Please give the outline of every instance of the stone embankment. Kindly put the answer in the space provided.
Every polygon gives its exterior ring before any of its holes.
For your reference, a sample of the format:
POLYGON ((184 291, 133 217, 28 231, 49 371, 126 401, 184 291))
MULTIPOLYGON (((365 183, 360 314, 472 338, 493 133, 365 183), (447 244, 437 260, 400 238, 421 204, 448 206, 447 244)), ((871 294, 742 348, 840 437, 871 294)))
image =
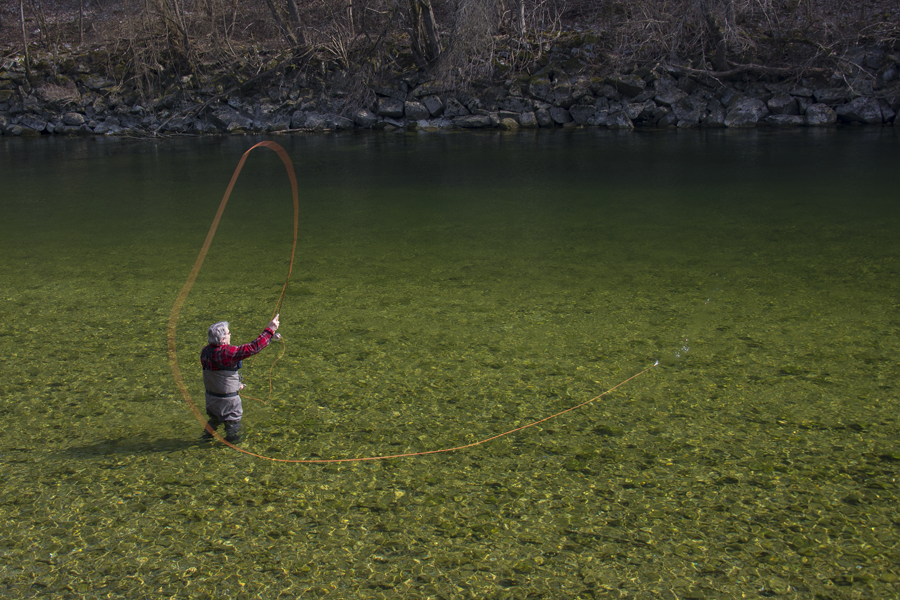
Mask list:
POLYGON ((374 88, 375 101, 345 117, 335 112, 336 100, 325 90, 276 86, 244 96, 226 96, 211 88, 190 89, 190 81, 183 81, 178 93, 148 102, 104 77, 84 72, 35 83, 26 79, 21 61, 8 60, 0 68, 0 134, 7 136, 70 135, 146 136, 180 134, 225 134, 396 128, 428 130, 453 129, 584 127, 627 129, 638 127, 727 127, 731 128, 829 126, 839 124, 893 125, 900 106, 900 85, 896 71, 881 73, 881 87, 862 96, 846 87, 758 82, 719 82, 694 72, 687 75, 658 67, 607 78, 568 77, 558 69, 545 69, 543 74, 511 80, 471 95, 443 89, 433 81, 407 78, 390 87, 374 88))

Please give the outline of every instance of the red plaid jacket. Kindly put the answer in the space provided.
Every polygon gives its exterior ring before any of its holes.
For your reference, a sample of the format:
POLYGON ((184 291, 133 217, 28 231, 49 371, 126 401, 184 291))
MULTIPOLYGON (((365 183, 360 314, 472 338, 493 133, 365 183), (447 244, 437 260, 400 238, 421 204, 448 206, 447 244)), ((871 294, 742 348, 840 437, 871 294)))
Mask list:
POLYGON ((264 331, 254 342, 238 346, 230 345, 216 345, 210 344, 203 348, 200 358, 203 369, 216 371, 221 370, 238 370, 241 366, 241 361, 245 358, 255 355, 267 346, 275 333, 267 327, 264 331))

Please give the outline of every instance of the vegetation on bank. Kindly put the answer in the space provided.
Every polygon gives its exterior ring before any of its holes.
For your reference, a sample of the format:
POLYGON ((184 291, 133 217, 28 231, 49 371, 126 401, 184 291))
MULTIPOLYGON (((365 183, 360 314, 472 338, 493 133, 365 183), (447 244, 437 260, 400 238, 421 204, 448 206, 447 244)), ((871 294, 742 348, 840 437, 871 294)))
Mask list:
POLYGON ((748 77, 772 79, 809 78, 836 79, 864 94, 897 77, 900 48, 900 2, 896 0, 493 0, 267 0, 253 3, 234 0, 0 0, 0 51, 4 60, 24 61, 28 76, 66 86, 75 67, 105 76, 133 94, 148 98, 191 88, 243 94, 250 88, 318 84, 343 100, 347 111, 368 103, 374 86, 412 76, 438 80, 448 89, 463 89, 521 74, 531 74, 547 64, 552 47, 579 47, 578 60, 562 67, 569 74, 629 73, 640 66, 659 63, 726 79, 748 77))

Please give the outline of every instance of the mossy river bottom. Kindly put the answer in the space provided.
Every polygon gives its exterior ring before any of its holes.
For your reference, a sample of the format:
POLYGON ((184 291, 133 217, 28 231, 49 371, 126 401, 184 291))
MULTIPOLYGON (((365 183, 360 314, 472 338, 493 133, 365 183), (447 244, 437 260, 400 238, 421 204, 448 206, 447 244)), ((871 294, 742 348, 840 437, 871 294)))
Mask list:
MULTIPOLYGON (((332 464, 284 464, 247 456, 217 442, 200 442, 201 428, 178 390, 167 357, 167 322, 239 159, 260 138, 92 139, 0 139, 0 407, 0 596, 12 598, 341 598, 482 599, 895 598, 900 596, 900 506, 898 496, 900 402, 898 133, 889 127, 791 131, 391 133, 277 137, 294 162, 301 190, 297 257, 280 316, 285 345, 274 344, 244 365, 244 398, 244 450, 278 459, 359 458, 461 446, 519 427, 591 399, 660 360, 659 366, 577 410, 468 450, 408 458, 332 464)), ((234 343, 250 342, 267 325, 287 274, 292 234, 290 187, 281 161, 264 147, 250 154, 177 325, 177 359, 191 397, 203 408, 199 355, 210 323, 228 319, 234 343)))

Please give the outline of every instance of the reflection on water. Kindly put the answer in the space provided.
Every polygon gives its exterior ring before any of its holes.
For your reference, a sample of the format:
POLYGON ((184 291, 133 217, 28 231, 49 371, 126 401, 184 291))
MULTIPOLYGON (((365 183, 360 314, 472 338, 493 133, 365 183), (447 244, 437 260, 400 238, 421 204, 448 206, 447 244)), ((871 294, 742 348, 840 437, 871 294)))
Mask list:
MULTIPOLYGON (((254 138, 165 140, 0 139, 2 227, 0 273, 0 401, 3 405, 0 590, 17 597, 296 596, 445 598, 736 597, 748 595, 843 598, 897 596, 898 337, 897 136, 892 130, 779 131, 568 132, 278 137, 296 163, 302 200, 298 256, 281 319, 288 353, 276 366, 270 403, 245 400, 246 449, 281 458, 344 458, 421 451, 466 444, 552 414, 589 399, 662 358, 661 366, 587 407, 469 451, 412 459, 324 466, 280 465, 197 443, 200 429, 178 394, 165 358, 168 312, 196 257, 233 169, 254 138)), ((275 154, 260 149, 248 161, 178 325, 178 357, 195 400, 203 397, 197 359, 209 323, 227 318, 236 341, 250 340, 267 322, 287 270, 291 234, 289 185, 275 154)), ((266 397, 274 349, 244 368, 250 394, 266 397)))

